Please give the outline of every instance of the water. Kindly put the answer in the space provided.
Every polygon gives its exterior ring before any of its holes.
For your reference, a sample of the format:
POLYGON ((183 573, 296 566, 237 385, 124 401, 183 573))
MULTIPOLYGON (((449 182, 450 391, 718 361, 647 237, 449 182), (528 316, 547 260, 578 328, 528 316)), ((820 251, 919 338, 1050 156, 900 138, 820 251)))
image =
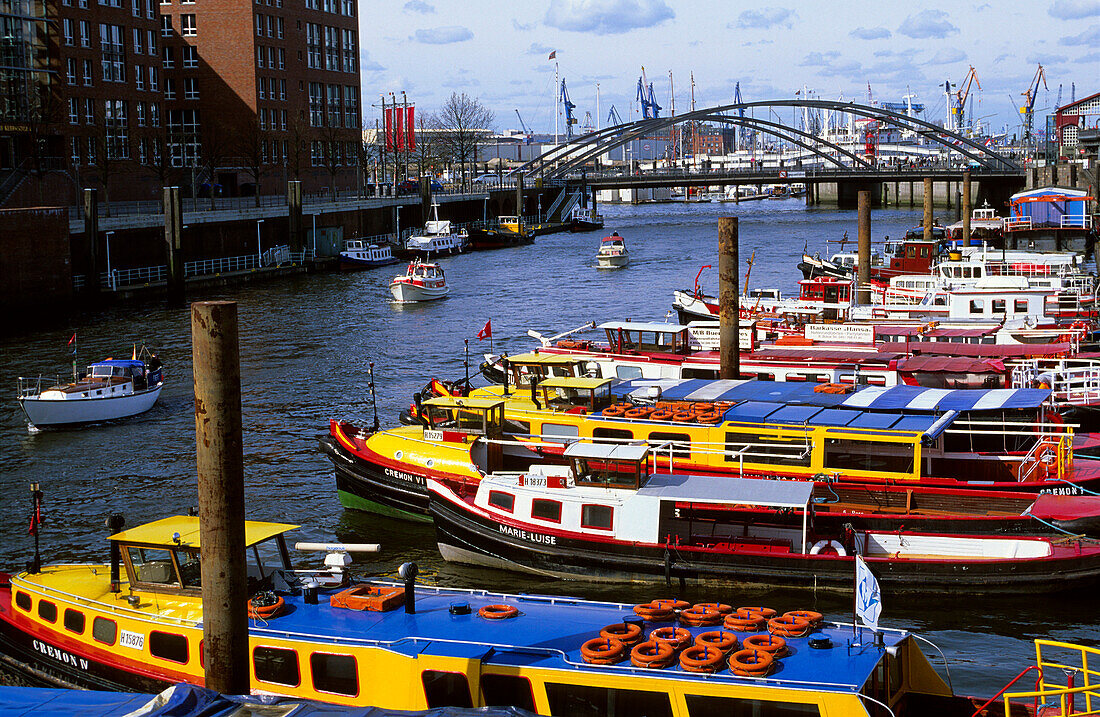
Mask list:
MULTIPOLYGON (((337 501, 331 464, 316 448, 332 417, 371 421, 367 365, 374 361, 382 425, 395 425, 397 413, 429 377, 460 378, 465 339, 475 368, 490 344, 475 337, 491 319, 496 351, 520 352, 535 345, 525 331, 560 332, 593 320, 664 320, 674 289, 690 288, 700 265, 717 263, 717 217, 739 215, 741 264, 757 252, 748 286, 795 291, 802 247, 826 253, 825 239, 856 235, 856 212, 806 207, 799 199, 732 204, 603 206, 608 231, 617 230, 626 238, 632 261, 627 268, 603 272, 594 267, 600 233, 543 235, 532 245, 442 259, 453 293, 445 300, 422 305, 393 305, 386 286, 399 267, 292 278, 190 296, 190 300, 232 299, 239 302, 247 510, 250 518, 301 523, 298 540, 380 542, 384 552, 357 563, 357 571, 391 575, 403 560, 418 561, 425 580, 453 586, 560 594, 635 602, 677 592, 660 585, 614 585, 545 579, 445 564, 437 554, 431 527, 345 511, 337 501)), ((34 552, 27 530, 30 481, 40 482, 45 495, 42 549, 45 560, 107 560, 105 517, 120 511, 131 525, 186 511, 197 504, 189 312, 153 303, 112 308, 0 342, 0 384, 13 391, 16 377, 67 371, 69 336, 77 332, 81 363, 112 355, 128 356, 134 343, 156 349, 167 365, 168 383, 153 411, 128 422, 29 435, 13 399, 0 416, 0 569, 20 569, 34 552)), ((884 624, 918 631, 945 650, 957 690, 990 695, 1033 659, 1032 638, 1043 637, 1098 644, 1100 637, 1092 596, 998 600, 928 596, 917 601, 885 595, 884 624)), ((687 598, 818 610, 835 619, 851 619, 851 595, 771 592, 717 584, 688 590, 687 598)), ((918 223, 920 210, 888 209, 873 213, 872 237, 897 236, 918 223)), ((703 272, 703 288, 716 291, 717 268, 703 272)))

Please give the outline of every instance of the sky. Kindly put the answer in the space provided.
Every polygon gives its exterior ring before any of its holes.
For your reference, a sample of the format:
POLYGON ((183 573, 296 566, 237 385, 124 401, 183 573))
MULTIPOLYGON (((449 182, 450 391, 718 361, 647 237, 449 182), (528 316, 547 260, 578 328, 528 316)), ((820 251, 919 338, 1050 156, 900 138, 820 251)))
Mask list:
POLYGON ((973 114, 997 131, 1020 132, 1019 108, 1041 62, 1049 90, 1039 87, 1035 103, 1036 119, 1053 111, 1061 83, 1063 104, 1069 103, 1072 82, 1078 99, 1100 91, 1100 0, 973 0, 859 3, 818 0, 811 2, 724 2, 713 0, 394 0, 361 4, 362 77, 368 126, 379 113, 380 94, 404 91, 420 112, 437 110, 452 92, 465 93, 495 112, 496 130, 519 129, 516 108, 533 132, 553 132, 556 94, 553 53, 581 123, 590 111, 593 123, 604 127, 612 104, 627 122, 643 66, 664 116, 669 115, 671 70, 677 114, 690 108, 692 74, 697 109, 731 103, 737 82, 745 101, 792 99, 803 86, 822 99, 868 100, 868 83, 875 101, 899 101, 908 91, 926 105, 925 120, 940 122, 946 115, 943 82, 962 84, 973 65, 980 88, 972 86, 973 114), (598 82, 601 117, 595 109, 598 82))

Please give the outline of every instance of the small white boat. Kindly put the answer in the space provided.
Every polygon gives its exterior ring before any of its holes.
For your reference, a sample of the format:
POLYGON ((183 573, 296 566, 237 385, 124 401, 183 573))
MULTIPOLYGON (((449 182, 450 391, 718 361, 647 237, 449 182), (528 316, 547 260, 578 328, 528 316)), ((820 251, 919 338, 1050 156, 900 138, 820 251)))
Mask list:
POLYGON ((144 361, 135 359, 107 359, 89 366, 87 375, 68 383, 52 380, 46 383, 43 378, 19 378, 19 394, 17 399, 33 430, 38 427, 75 425, 130 417, 148 411, 156 403, 163 385, 163 371, 158 359, 148 367, 144 361))
POLYGON ((347 241, 344 250, 340 252, 339 257, 341 268, 355 269, 360 268, 371 268, 393 264, 399 261, 393 254, 392 249, 389 245, 372 244, 362 240, 355 239, 347 241))
POLYGON ((422 263, 417 258, 408 264, 406 274, 394 278, 389 287, 394 299, 399 302, 415 302, 441 299, 447 296, 449 292, 443 269, 437 264, 431 263, 422 263))
POLYGON ((466 248, 468 235, 465 229, 456 232, 452 231, 450 221, 438 219, 438 204, 432 203, 432 219, 426 222, 423 233, 419 235, 412 235, 405 241, 405 251, 425 258, 445 254, 455 254, 463 252, 466 248))
POLYGON ((596 256, 599 268, 620 268, 626 266, 629 262, 629 255, 626 247, 624 238, 620 236, 616 231, 610 236, 603 238, 596 256))

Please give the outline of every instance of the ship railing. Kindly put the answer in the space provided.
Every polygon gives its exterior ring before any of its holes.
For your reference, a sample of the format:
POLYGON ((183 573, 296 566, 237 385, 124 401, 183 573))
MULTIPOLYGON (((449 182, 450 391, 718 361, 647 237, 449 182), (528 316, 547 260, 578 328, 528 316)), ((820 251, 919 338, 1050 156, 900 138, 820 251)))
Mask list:
POLYGON ((1017 479, 1020 483, 1029 481, 1041 471, 1045 473, 1044 478, 1057 477, 1058 480, 1064 480, 1066 470, 1072 460, 1072 438, 1065 435, 1055 436, 1043 434, 1028 453, 1024 457, 1017 474, 1017 479))
POLYGON ((1092 223, 1092 216, 1087 214, 1081 215, 1062 215, 1060 218, 1060 228, 1076 228, 1087 229, 1091 227, 1092 223))
POLYGON ((1032 230, 1032 218, 1029 216, 1025 216, 1021 217, 1015 217, 1007 218, 1004 223, 1005 231, 1032 230))
POLYGON ((1072 405, 1090 405, 1100 403, 1100 361, 1089 359, 1032 359, 1020 363, 1012 369, 1012 388, 1028 388, 1038 385, 1051 389, 1051 401, 1055 406, 1072 405))
POLYGON ((43 390, 51 387, 64 385, 68 382, 59 375, 50 376, 42 375, 35 377, 17 377, 17 383, 18 397, 21 398, 39 395, 43 390))
POLYGON ((1100 710, 1100 648, 1048 640, 1036 639, 1036 666, 1042 675, 1036 689, 1024 692, 1007 692, 1002 695, 1005 717, 1011 717, 1013 701, 1034 703, 1036 715, 1043 708, 1056 708, 1061 716, 1072 717, 1097 714, 1100 710), (1065 683, 1056 682, 1058 675, 1064 675, 1065 683))
MULTIPOLYGON (((20 587, 30 592, 39 592, 65 598, 75 604, 84 605, 95 608, 109 614, 122 614, 128 618, 138 620, 155 625, 169 623, 182 626, 193 627, 201 627, 201 620, 192 620, 162 613, 158 613, 154 616, 147 612, 138 609, 134 609, 115 601, 109 602, 72 593, 44 584, 34 583, 20 584, 20 587)), ((89 563, 85 564, 66 564, 65 568, 74 568, 107 569, 101 564, 89 563)))
POLYGON ((257 269, 259 265, 259 257, 254 254, 250 255, 227 257, 186 262, 184 266, 184 272, 186 277, 201 275, 219 274, 229 272, 249 271, 257 269))

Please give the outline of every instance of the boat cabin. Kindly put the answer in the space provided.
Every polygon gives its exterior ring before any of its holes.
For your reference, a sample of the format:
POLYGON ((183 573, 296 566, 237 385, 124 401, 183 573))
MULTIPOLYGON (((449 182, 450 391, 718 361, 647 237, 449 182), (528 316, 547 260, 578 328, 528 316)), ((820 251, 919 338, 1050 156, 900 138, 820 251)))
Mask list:
POLYGON ((518 234, 523 234, 524 230, 521 217, 517 216, 503 215, 498 217, 498 226, 500 231, 505 232, 510 232, 518 234))
POLYGON ((809 279, 799 280, 799 301, 822 306, 820 317, 825 320, 836 320, 842 318, 846 313, 853 300, 852 291, 854 283, 851 279, 845 279, 829 276, 820 276, 809 279))
POLYGON ((552 377, 543 381, 531 383, 532 401, 536 407, 552 411, 561 411, 580 414, 597 412, 609 406, 614 401, 610 391, 613 379, 581 377, 552 377))
POLYGON ((419 416, 424 424, 426 432, 430 430, 440 434, 435 440, 447 440, 457 433, 459 440, 465 440, 472 437, 483 436, 489 439, 501 439, 504 408, 504 403, 500 398, 440 396, 422 402, 419 406, 419 416))
MULTIPOLYGON (((135 527, 110 536, 113 556, 120 556, 131 590, 201 597, 200 544, 199 518, 195 516, 175 516, 135 527)), ((291 565, 284 534, 298 526, 279 523, 245 521, 245 546, 251 557, 248 562, 248 575, 250 582, 258 584, 270 576, 271 571, 264 563, 263 554, 278 558, 280 568, 290 570, 291 565)))
POLYGON ((608 322, 598 325, 599 329, 604 330, 611 351, 619 354, 644 352, 686 354, 691 352, 688 326, 675 324, 652 322, 631 322, 608 322))
POLYGON ((540 381, 550 378, 579 377, 586 375, 587 371, 584 360, 573 356, 541 352, 534 352, 502 357, 501 365, 506 366, 509 385, 517 388, 528 387, 533 380, 540 381))
POLYGON ((893 244, 893 253, 889 257, 889 262, 884 268, 889 269, 891 274, 903 273, 910 274, 926 274, 930 272, 934 261, 939 254, 944 232, 943 228, 935 227, 933 231, 933 237, 931 241, 907 236, 904 240, 893 244), (939 237, 936 236, 938 230, 939 237))
POLYGON ((1046 301, 1051 292, 1050 288, 1032 287, 1026 277, 1000 276, 989 276, 978 280, 971 286, 961 289, 947 292, 949 319, 1020 319, 1046 316, 1046 301))

